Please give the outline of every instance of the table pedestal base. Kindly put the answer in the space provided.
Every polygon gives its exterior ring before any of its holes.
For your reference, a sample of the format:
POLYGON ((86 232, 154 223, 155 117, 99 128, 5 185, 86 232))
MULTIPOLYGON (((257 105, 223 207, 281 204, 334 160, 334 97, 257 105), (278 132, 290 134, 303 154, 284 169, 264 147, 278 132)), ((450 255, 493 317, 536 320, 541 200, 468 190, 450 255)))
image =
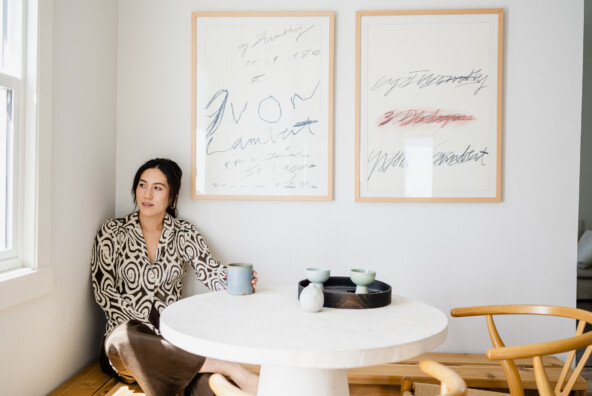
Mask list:
POLYGON ((263 365, 260 371, 260 379, 258 389, 257 396, 279 396, 278 390, 281 390, 281 396, 349 396, 349 390, 347 376, 347 370, 343 369, 318 369, 287 367, 283 367, 263 365))

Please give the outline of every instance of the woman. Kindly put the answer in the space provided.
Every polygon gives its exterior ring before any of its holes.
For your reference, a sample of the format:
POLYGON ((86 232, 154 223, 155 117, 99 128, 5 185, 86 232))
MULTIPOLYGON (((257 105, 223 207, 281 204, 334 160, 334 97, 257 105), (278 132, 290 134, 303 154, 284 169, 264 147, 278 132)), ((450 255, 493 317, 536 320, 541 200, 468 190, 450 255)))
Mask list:
MULTIPOLYGON (((167 159, 153 159, 140 166, 134 178, 132 192, 137 210, 124 218, 112 219, 101 226, 95 240, 91 261, 92 283, 96 300, 105 313, 107 321, 105 338, 101 352, 101 365, 104 371, 128 383, 137 381, 148 396, 170 396, 184 389, 186 395, 213 395, 207 383, 209 376, 202 373, 219 372, 229 377, 240 387, 250 393, 256 394, 258 378, 238 364, 195 355, 175 347, 162 338, 159 329, 159 316, 164 308, 181 298, 181 282, 187 262, 193 267, 199 280, 212 290, 220 290, 225 287, 218 275, 221 265, 213 259, 203 238, 193 225, 177 218, 176 204, 180 188, 182 171, 176 163, 167 159)), ((257 280, 254 272, 253 286, 257 280)))

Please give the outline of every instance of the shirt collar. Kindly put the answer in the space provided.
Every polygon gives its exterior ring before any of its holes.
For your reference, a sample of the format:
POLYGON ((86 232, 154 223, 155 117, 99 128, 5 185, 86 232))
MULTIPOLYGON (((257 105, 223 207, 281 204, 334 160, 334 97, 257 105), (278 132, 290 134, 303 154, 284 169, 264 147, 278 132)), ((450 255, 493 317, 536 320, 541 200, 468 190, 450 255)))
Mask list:
MULTIPOLYGON (((174 234, 174 219, 169 213, 165 213, 163 224, 163 231, 161 236, 161 240, 160 242, 169 240, 174 234)), ((128 224, 140 235, 142 235, 141 228, 139 221, 139 211, 135 211, 129 215, 128 220, 128 224)))
POLYGON ((170 214, 166 213, 165 214, 163 225, 163 230, 162 234, 161 239, 165 241, 169 240, 173 235, 174 225, 174 219, 170 214))

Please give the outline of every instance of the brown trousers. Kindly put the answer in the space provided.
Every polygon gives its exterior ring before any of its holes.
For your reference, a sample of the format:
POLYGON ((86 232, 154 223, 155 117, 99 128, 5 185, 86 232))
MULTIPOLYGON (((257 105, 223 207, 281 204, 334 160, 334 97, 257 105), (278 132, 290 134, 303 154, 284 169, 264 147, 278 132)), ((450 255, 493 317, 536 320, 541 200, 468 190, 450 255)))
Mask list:
POLYGON ((199 374, 199 371, 205 360, 202 356, 195 355, 174 346, 155 333, 147 326, 137 321, 133 320, 116 327, 105 340, 101 356, 101 365, 103 370, 125 382, 130 383, 137 381, 147 396, 173 396, 177 393, 184 390, 186 396, 214 396, 208 384, 209 374, 199 374))

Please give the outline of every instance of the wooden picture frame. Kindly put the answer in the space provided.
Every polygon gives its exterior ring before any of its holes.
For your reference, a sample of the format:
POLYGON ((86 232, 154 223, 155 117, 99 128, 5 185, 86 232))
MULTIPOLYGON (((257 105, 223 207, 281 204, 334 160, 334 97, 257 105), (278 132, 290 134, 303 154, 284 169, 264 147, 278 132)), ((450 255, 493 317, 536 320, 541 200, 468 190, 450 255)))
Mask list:
POLYGON ((362 202, 390 201, 449 202, 501 202, 502 152, 502 105, 503 9, 464 9, 454 10, 357 11, 356 96, 356 151, 355 200, 362 202))
POLYGON ((193 12, 192 20, 192 199, 321 200, 331 200, 333 192, 333 78, 334 56, 334 12, 193 12))

